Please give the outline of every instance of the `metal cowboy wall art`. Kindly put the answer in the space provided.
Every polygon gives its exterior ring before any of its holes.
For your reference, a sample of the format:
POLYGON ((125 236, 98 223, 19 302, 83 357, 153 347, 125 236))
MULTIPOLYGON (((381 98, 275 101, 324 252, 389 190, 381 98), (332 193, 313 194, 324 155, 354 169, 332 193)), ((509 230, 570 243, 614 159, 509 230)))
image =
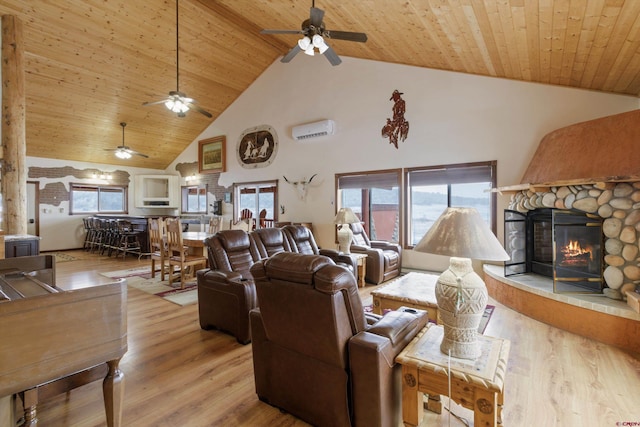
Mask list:
POLYGON ((405 108, 405 101, 401 98, 402 93, 395 89, 390 99, 394 101, 394 104, 392 110, 393 114, 393 118, 387 118, 386 123, 383 127, 381 133, 384 138, 389 138, 389 142, 394 145, 397 150, 398 146, 398 140, 404 141, 407 138, 409 130, 409 122, 404 118, 405 108))

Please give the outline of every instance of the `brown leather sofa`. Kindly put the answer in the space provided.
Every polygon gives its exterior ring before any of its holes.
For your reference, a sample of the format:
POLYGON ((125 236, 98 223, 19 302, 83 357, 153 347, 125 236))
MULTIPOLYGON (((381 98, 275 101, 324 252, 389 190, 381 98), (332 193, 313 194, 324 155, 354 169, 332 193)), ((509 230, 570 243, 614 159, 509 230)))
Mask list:
POLYGON ((362 253, 367 254, 365 281, 377 285, 377 284, 399 276, 401 272, 402 256, 402 249, 400 245, 386 241, 370 240, 361 223, 349 224, 353 234, 352 243, 349 250, 353 253, 362 253))
MULTIPOLYGON (((249 311, 257 306, 254 284, 250 269, 255 262, 283 251, 290 252, 304 249, 314 253, 322 253, 326 256, 336 256, 336 260, 342 260, 345 266, 352 261, 350 257, 341 256, 335 251, 323 251, 319 250, 311 233, 305 226, 291 226, 297 239, 290 239, 282 228, 270 228, 258 229, 248 233, 243 230, 222 230, 204 241, 208 254, 210 270, 197 271, 199 316, 201 328, 206 330, 214 328, 230 333, 243 345, 251 341, 249 322, 249 311), (297 242, 300 246, 293 249, 290 242, 297 242), (298 231, 297 227, 304 229, 298 231)), ((356 271, 351 267, 351 271, 356 271)))
POLYGON ((255 383, 258 396, 262 401, 288 412, 315 426, 398 426, 401 420, 401 367, 394 362, 397 355, 427 323, 425 312, 416 314, 398 311, 390 312, 371 325, 367 323, 354 276, 325 257, 284 252, 256 263, 251 269, 260 306, 250 312, 255 383))

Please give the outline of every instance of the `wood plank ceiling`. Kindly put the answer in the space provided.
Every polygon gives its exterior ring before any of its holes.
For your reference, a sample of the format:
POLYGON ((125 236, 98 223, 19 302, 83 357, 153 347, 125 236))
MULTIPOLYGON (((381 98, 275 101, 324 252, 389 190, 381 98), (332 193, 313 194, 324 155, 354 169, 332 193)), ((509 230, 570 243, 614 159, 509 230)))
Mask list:
MULTIPOLYGON (((27 156, 164 169, 269 66, 296 43, 298 35, 260 35, 261 28, 298 29, 309 14, 310 0, 180 0, 180 56, 179 89, 197 100, 198 105, 212 113, 213 119, 192 111, 180 119, 160 105, 143 107, 141 102, 161 100, 176 87, 176 45, 175 4, 174 0, 117 1, 93 0, 0 0, 0 14, 16 15, 23 23, 25 70, 27 156), (149 155, 149 160, 138 156, 122 161, 106 150, 122 144, 122 121, 126 122, 125 145, 149 155)), ((365 44, 334 40, 329 42, 339 55, 401 64, 640 96, 640 0, 317 0, 316 6, 326 11, 324 22, 328 29, 365 32, 369 39, 365 44)), ((295 58, 288 66, 295 67, 295 58)))

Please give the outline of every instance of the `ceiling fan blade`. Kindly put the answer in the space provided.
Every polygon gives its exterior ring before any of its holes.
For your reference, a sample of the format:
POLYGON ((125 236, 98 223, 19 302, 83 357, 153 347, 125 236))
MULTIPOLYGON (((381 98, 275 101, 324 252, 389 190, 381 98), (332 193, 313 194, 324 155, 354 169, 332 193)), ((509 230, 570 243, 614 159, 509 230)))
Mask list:
POLYGON ((212 118, 212 114, 211 114, 207 111, 203 109, 197 105, 191 102, 186 102, 185 104, 190 108, 188 109, 192 109, 198 112, 199 112, 209 118, 212 118))
POLYGON ((322 24, 324 13, 324 11, 318 8, 312 7, 311 6, 310 13, 310 24, 318 28, 322 25, 322 24))
POLYGON ((297 43, 281 60, 281 62, 286 63, 290 62, 296 55, 297 54, 302 51, 302 50, 297 43))
POLYGON ((168 99, 164 99, 164 100, 152 102, 143 102, 142 105, 144 106, 148 106, 162 104, 166 102, 167 100, 168 99))
POLYGON ((367 41, 367 36, 365 33, 351 32, 327 30, 325 33, 325 37, 332 39, 337 39, 351 41, 359 42, 363 42, 363 43, 367 41))
POLYGON ((137 155, 145 158, 149 158, 149 156, 145 154, 137 152, 133 150, 129 149, 126 150, 126 151, 133 155, 137 155))
POLYGON ((329 46, 327 50, 324 53, 324 55, 329 61, 333 66, 339 65, 342 61, 341 60, 334 50, 329 46))
POLYGON ((304 33, 300 30, 281 30, 265 29, 260 32, 262 34, 302 34, 304 33))

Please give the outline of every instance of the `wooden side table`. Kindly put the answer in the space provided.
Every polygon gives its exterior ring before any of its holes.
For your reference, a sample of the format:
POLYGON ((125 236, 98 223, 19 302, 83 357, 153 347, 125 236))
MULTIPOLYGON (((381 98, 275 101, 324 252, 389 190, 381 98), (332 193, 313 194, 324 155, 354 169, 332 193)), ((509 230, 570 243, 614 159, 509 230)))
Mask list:
POLYGON ((362 253, 350 253, 351 256, 356 259, 357 265, 357 278, 359 287, 365 287, 366 263, 366 259, 369 255, 362 253))
POLYGON ((495 426, 501 422, 501 412, 504 401, 504 380, 506 373, 510 344, 509 340, 477 335, 482 349, 481 357, 473 360, 450 358, 439 350, 444 331, 442 326, 427 325, 397 357, 396 362, 402 365, 402 404, 403 422, 409 426, 416 426, 421 423, 423 416, 423 394, 436 395, 449 395, 449 371, 451 394, 450 398, 464 407, 474 411, 474 426, 495 426))

